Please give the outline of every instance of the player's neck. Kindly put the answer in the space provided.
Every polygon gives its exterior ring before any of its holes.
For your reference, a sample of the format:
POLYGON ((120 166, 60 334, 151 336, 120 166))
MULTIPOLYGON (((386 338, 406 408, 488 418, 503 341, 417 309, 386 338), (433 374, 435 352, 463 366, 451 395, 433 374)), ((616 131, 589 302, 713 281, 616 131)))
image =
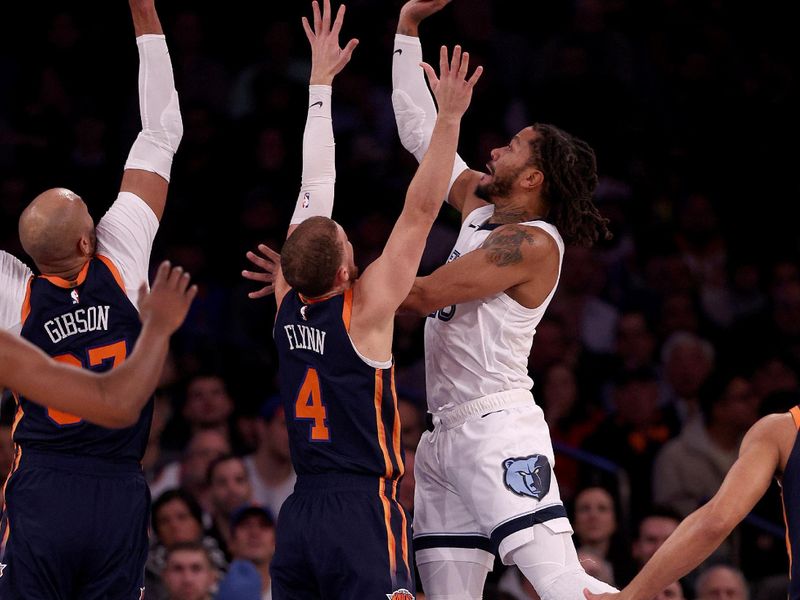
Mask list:
POLYGON ((511 197, 495 202, 495 210, 488 223, 501 224, 519 223, 543 219, 545 218, 547 211, 537 202, 532 204, 529 198, 521 198, 511 197))
POLYGON ((82 257, 78 258, 74 258, 61 262, 49 264, 45 263, 36 263, 42 275, 59 278, 68 281, 75 281, 88 260, 88 257, 82 257))

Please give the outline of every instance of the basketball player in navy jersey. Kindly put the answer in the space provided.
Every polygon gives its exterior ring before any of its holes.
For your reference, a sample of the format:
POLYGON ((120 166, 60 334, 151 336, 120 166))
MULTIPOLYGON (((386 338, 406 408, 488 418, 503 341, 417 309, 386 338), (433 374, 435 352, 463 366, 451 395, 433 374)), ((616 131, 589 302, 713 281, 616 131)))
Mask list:
POLYGON ((409 187, 403 209, 381 255, 357 278, 352 246, 343 230, 331 217, 335 173, 333 133, 331 123, 331 83, 350 58, 357 41, 353 40, 342 51, 337 44, 345 9, 341 7, 332 25, 329 0, 321 13, 314 1, 314 27, 303 21, 312 50, 309 111, 304 138, 303 183, 275 282, 275 293, 278 306, 274 334, 280 360, 279 377, 294 466, 298 476, 294 493, 285 501, 278 520, 276 553, 271 567, 273 596, 276 600, 388 598, 410 600, 414 592, 408 519, 397 500, 397 483, 404 470, 391 347, 394 313, 413 283, 429 231, 439 211, 455 153, 462 116, 470 102, 472 90, 481 73, 480 66, 467 81, 468 55, 455 47, 451 61, 442 47, 439 80, 430 66, 425 65, 440 108, 429 151, 409 187))
MULTIPOLYGON (((25 264, 0 252, 0 328, 19 333, 57 361, 102 372, 120 365, 132 350, 141 329, 137 308, 139 286, 146 284, 150 250, 165 204, 172 160, 183 132, 168 50, 153 0, 129 0, 140 60, 139 83, 142 130, 129 153, 118 198, 96 227, 82 199, 67 189, 44 191, 25 209, 19 220, 20 241, 42 274, 35 277, 25 264)), ((13 437, 20 457, 7 485, 3 534, 7 539, 2 562, 9 565, 0 581, 0 596, 5 600, 24 598, 139 599, 143 594, 143 579, 148 543, 147 533, 149 496, 140 463, 147 443, 153 404, 149 401, 132 426, 112 430, 89 423, 76 414, 41 406, 20 395, 13 437)))
POLYGON ((620 593, 594 594, 586 590, 584 594, 587 600, 650 600, 671 583, 683 577, 698 566, 729 536, 732 531, 750 512, 776 478, 781 486, 787 532, 786 539, 790 562, 789 599, 800 600, 800 480, 800 406, 795 406, 787 413, 767 415, 755 423, 746 434, 741 444, 738 457, 714 497, 686 518, 648 561, 637 576, 620 593))
POLYGON ((169 262, 163 262, 158 270, 152 288, 149 292, 142 288, 139 299, 139 313, 142 323, 142 329, 130 357, 118 368, 100 374, 61 362, 51 360, 43 351, 24 339, 4 331, 0 331, 0 387, 6 387, 40 405, 71 414, 101 426, 111 428, 123 428, 133 426, 138 420, 142 409, 152 395, 158 382, 168 350, 169 337, 182 323, 197 291, 196 285, 189 287, 190 276, 179 267, 170 267, 169 262))

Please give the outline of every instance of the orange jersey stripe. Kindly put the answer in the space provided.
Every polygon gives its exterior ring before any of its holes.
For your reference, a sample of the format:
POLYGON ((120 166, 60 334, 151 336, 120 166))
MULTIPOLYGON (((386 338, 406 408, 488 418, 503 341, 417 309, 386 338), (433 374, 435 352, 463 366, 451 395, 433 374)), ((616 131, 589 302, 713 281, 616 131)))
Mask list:
POLYGON ((800 406, 796 406, 789 410, 791 414, 797 429, 800 430, 800 406))
POLYGON ((342 317, 346 331, 349 332, 350 328, 352 311, 353 299, 353 288, 349 288, 344 291, 344 301, 342 313, 342 317))
POLYGON ((391 525, 391 507, 389 501, 385 493, 385 479, 380 479, 379 494, 383 505, 387 538, 387 547, 389 555, 389 559, 392 582, 395 581, 397 569, 396 554, 396 542, 391 525))
POLYGON ((401 542, 402 555, 403 561, 410 579, 413 576, 408 560, 408 548, 407 525, 407 520, 405 512, 402 506, 397 500, 397 490, 398 480, 393 481, 392 498, 401 516, 402 525, 401 542))
POLYGON ((789 529, 787 517, 786 512, 786 508, 783 494, 783 490, 781 490, 781 503, 784 521, 786 529, 785 542, 789 560, 789 577, 791 581, 792 563, 792 549, 791 540, 789 534, 789 529))
POLYGON ((47 280, 58 287, 68 289, 79 286, 85 281, 88 271, 90 261, 87 261, 79 273, 75 281, 69 281, 56 276, 42 275, 41 277, 47 280))
POLYGON ((392 440, 395 459, 399 470, 397 477, 401 477, 404 473, 405 469, 402 458, 401 447, 401 426, 395 382, 395 370, 393 365, 391 369, 391 392, 394 405, 394 419, 392 440))
POLYGON ((382 406, 383 386, 382 369, 376 369, 375 374, 375 385, 374 402, 376 414, 376 421, 378 437, 378 442, 382 452, 386 467, 385 474, 385 478, 391 478, 393 468, 388 449, 385 429, 382 417, 382 406))
POLYGON ((24 325, 31 311, 31 288, 34 278, 32 275, 28 280, 26 289, 26 293, 24 299, 21 311, 21 324, 24 325))
POLYGON ((101 255, 95 255, 99 260, 105 264, 112 274, 115 280, 124 293, 126 290, 122 277, 117 268, 114 264, 108 257, 101 255))

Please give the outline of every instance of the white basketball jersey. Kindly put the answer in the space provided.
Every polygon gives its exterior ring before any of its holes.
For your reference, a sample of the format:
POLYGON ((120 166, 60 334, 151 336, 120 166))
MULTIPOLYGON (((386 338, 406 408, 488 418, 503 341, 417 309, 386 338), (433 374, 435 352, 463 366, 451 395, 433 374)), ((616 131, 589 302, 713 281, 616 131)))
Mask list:
MULTIPOLYGON (((493 296, 441 309, 427 318, 425 329, 425 353, 427 398, 429 410, 433 413, 494 393, 518 389, 531 389, 533 383, 527 372, 527 364, 536 328, 552 298, 557 287, 564 255, 564 243, 556 227, 543 221, 529 221, 521 224, 541 229, 554 238, 559 250, 559 271, 555 285, 541 305, 533 309, 522 306, 503 292, 493 296)), ((487 205, 471 212, 463 223, 449 262, 481 246, 495 227, 486 224, 494 212, 494 205, 487 205)))

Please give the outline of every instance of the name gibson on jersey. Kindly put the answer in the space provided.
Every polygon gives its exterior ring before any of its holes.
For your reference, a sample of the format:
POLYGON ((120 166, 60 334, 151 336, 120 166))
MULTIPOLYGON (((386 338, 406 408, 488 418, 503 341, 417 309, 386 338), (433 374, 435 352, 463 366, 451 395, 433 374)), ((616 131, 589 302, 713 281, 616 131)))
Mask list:
POLYGON ((305 349, 324 354, 324 345, 326 332, 316 328, 299 324, 294 325, 290 324, 284 326, 285 331, 289 345, 291 350, 300 349, 305 349))
POLYGON ((81 308, 59 316, 45 322, 44 329, 53 343, 57 343, 71 336, 92 331, 107 331, 108 327, 110 306, 92 306, 85 308, 81 308))

